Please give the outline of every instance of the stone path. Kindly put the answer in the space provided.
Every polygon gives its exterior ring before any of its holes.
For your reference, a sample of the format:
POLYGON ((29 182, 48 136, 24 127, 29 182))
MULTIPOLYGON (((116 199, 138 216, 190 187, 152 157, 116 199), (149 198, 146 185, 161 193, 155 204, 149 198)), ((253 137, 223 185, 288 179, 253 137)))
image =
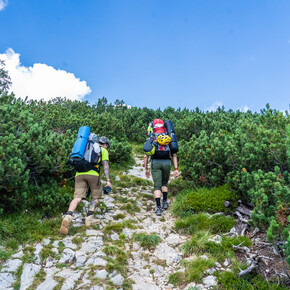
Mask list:
MULTIPOLYGON (((174 220, 169 211, 165 211, 160 218, 155 215, 155 205, 152 190, 152 186, 127 188, 119 190, 115 193, 103 197, 97 217, 101 219, 101 224, 91 228, 84 228, 84 217, 87 210, 88 201, 83 201, 84 205, 82 212, 74 213, 72 226, 69 233, 76 232, 65 237, 59 235, 59 240, 46 239, 39 243, 30 246, 30 254, 28 258, 24 246, 4 264, 0 271, 0 289, 14 289, 13 285, 16 281, 21 284, 19 290, 30 289, 44 290, 55 289, 89 289, 93 290, 110 289, 132 289, 136 290, 175 289, 168 281, 169 275, 184 268, 179 264, 182 259, 182 253, 178 246, 185 242, 186 237, 178 234, 173 230, 174 220), (158 235, 161 239, 158 245, 149 249, 141 247, 140 243, 135 241, 134 236, 139 233, 152 234, 158 235), (22 268, 21 277, 17 279, 17 271, 22 268)), ((136 157, 137 165, 127 173, 144 178, 144 172, 141 165, 142 161, 136 157)), ((192 283, 185 288, 193 290, 193 286, 200 286, 200 290, 205 286, 192 283)))

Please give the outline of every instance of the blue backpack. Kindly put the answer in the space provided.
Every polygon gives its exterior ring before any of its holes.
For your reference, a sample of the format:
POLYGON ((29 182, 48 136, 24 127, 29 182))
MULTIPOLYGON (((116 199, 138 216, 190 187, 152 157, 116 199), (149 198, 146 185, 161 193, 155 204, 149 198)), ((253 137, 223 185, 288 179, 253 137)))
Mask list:
POLYGON ((90 170, 94 170, 99 172, 99 168, 98 164, 100 160, 101 156, 101 149, 99 145, 99 141, 97 135, 94 133, 90 133, 90 128, 86 126, 79 128, 78 137, 75 143, 71 154, 70 154, 68 163, 74 167, 76 171, 81 172, 86 172, 90 170))

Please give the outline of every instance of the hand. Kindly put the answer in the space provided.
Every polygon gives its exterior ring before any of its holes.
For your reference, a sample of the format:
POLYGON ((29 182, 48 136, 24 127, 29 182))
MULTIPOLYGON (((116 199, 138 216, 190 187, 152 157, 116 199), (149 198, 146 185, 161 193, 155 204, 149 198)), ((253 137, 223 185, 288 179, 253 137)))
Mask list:
POLYGON ((150 171, 147 169, 145 169, 145 175, 148 179, 150 176, 150 171))
POLYGON ((174 171, 174 178, 180 177, 178 176, 180 175, 177 169, 174 171))
POLYGON ((110 181, 107 181, 106 185, 104 186, 107 186, 111 188, 112 188, 112 185, 110 181))

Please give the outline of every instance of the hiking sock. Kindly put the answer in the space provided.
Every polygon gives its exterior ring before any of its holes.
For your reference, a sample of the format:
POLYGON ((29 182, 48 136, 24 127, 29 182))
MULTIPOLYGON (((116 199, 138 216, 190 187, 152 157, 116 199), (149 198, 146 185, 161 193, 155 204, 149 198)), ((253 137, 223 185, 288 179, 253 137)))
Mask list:
POLYGON ((162 192, 163 196, 163 201, 167 201, 167 192, 162 192))
POLYGON ((156 203, 157 207, 161 207, 161 199, 159 198, 155 198, 156 203))
POLYGON ((73 212, 71 211, 69 211, 65 214, 70 215, 72 216, 73 214, 73 212))
POLYGON ((90 209, 87 214, 87 216, 93 215, 94 213, 94 211, 90 211, 90 209))

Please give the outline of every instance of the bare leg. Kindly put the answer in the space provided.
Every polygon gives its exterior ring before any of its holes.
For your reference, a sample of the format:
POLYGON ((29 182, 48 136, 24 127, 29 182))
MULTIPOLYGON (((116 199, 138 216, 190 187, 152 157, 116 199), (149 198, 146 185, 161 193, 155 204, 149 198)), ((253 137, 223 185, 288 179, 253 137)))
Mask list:
POLYGON ((77 206, 80 202, 82 199, 83 198, 75 198, 71 201, 68 211, 74 212, 77 206))
POLYGON ((92 198, 90 202, 88 210, 91 211, 95 211, 96 208, 99 202, 99 199, 96 199, 92 198))

